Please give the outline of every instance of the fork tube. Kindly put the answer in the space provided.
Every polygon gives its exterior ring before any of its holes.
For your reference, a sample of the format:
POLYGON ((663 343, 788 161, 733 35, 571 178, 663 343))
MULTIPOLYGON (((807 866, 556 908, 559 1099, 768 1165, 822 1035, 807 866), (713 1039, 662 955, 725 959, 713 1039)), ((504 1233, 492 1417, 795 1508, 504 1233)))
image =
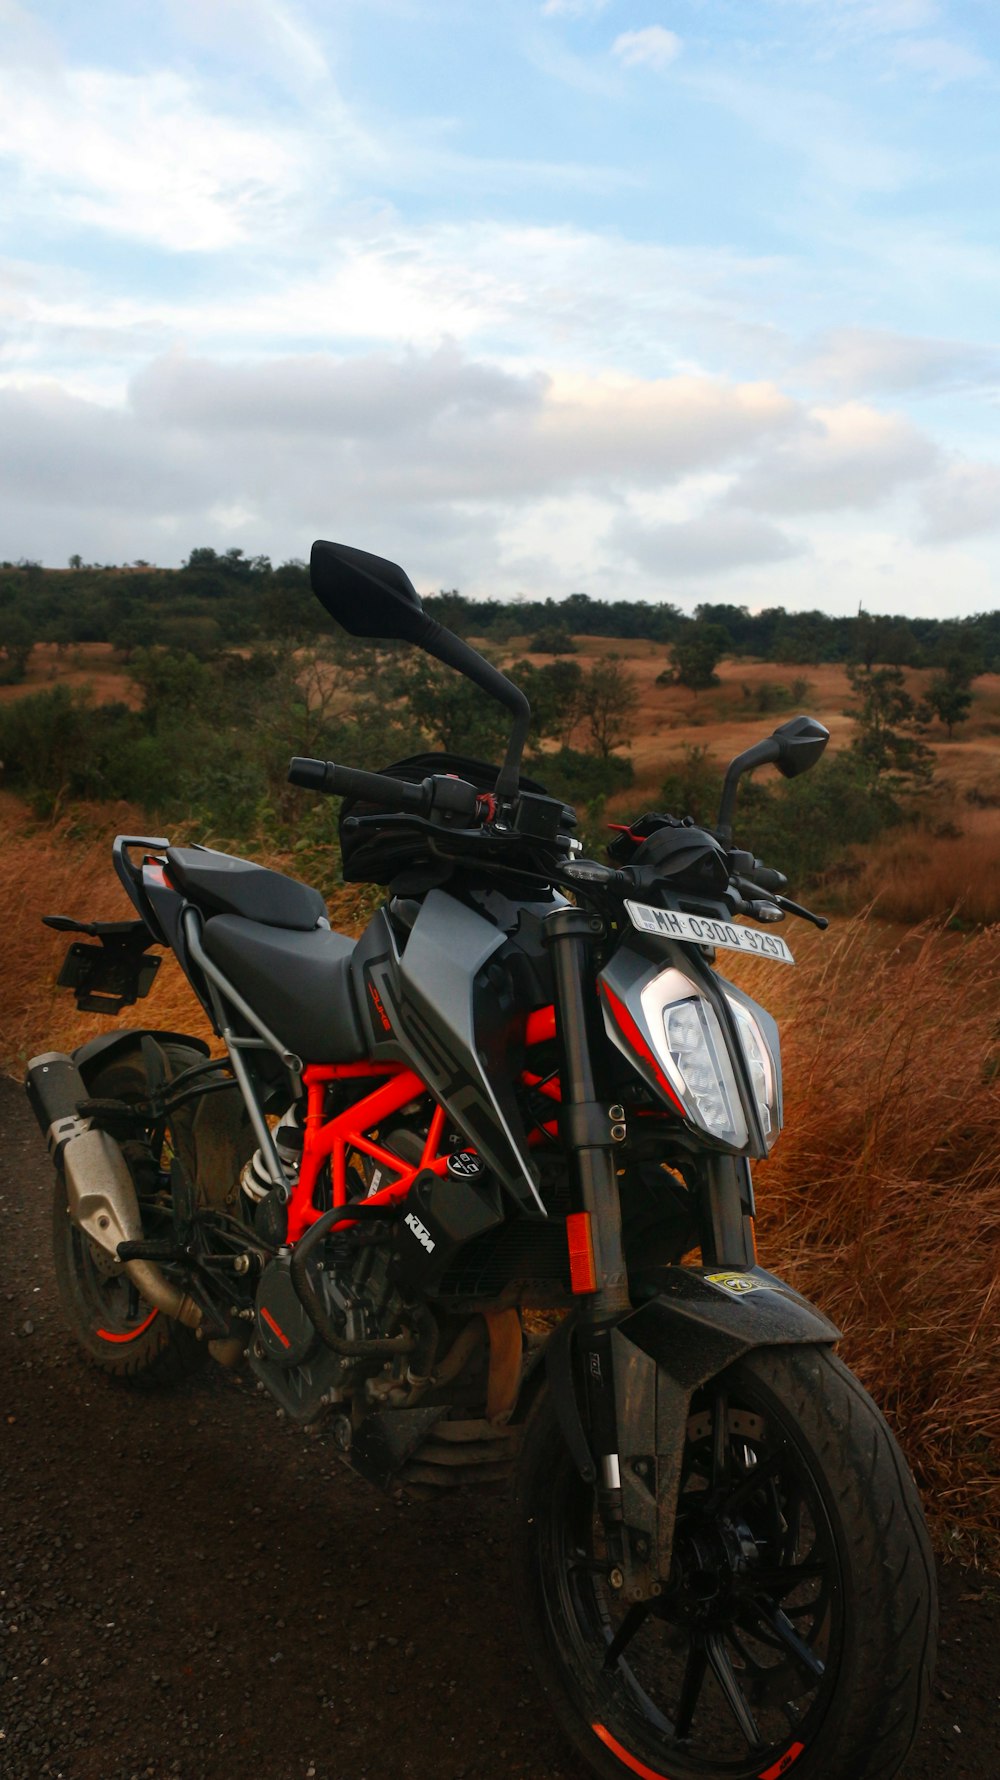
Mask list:
POLYGON ((581 1319, 593 1325, 609 1324, 631 1309, 623 1249, 621 1215, 610 1109, 598 1100, 589 1034, 596 1016, 596 998, 591 978, 590 944, 603 930, 603 922, 578 908, 564 906, 545 918, 545 939, 552 956, 558 1033, 561 1049, 561 1129, 564 1142, 574 1155, 581 1207, 590 1215, 598 1289, 581 1298, 581 1319))
POLYGON ((591 1220, 597 1290, 580 1296, 578 1343, 592 1450, 598 1466, 598 1505, 616 1566, 627 1560, 624 1539, 615 1382, 611 1341, 613 1324, 631 1308, 623 1248, 620 1201, 614 1160, 611 1109, 598 1101, 590 1040, 597 1013, 590 950, 604 923, 578 908, 565 906, 545 919, 544 937, 552 956, 558 1037, 561 1050, 561 1087, 560 1128, 564 1143, 574 1158, 580 1204, 591 1220))

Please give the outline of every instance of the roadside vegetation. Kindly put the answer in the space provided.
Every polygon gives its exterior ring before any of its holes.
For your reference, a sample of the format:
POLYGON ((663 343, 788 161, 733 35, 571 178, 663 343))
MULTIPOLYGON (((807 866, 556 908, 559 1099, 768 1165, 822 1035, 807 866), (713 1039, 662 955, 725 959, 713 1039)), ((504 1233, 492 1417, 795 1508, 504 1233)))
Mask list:
MULTIPOLYGON (((428 603, 524 684, 535 714, 526 770, 579 808, 584 845, 600 855, 611 822, 663 808, 711 825, 727 760, 789 715, 808 709, 831 727, 832 743, 816 770, 793 782, 758 773, 740 791, 737 838, 790 877, 792 892, 835 918, 827 935, 796 926, 794 972, 738 959, 730 969, 782 1022, 788 1092, 786 1137, 758 1177, 762 1259, 821 1302, 845 1330, 845 1356, 888 1411, 925 1489, 940 1539, 995 1562, 1000 1551, 1000 1270, 1000 766, 1000 613, 959 624, 701 608, 695 617, 625 602, 470 602, 452 590, 428 603)), ((109 868, 113 831, 160 832, 244 852, 319 885, 339 928, 360 931, 382 892, 341 882, 334 802, 289 788, 284 773, 293 752, 382 766, 431 747, 495 761, 506 734, 503 713, 427 659, 393 647, 365 648, 326 628, 302 568, 195 551, 184 571, 0 568, 0 874, 10 962, 0 986, 4 1065, 15 1072, 41 1046, 72 1047, 102 1024, 53 987, 66 942, 39 925, 42 911, 111 918, 131 912, 109 868)), ((134 1019, 204 1031, 187 987, 170 959, 134 1019)))

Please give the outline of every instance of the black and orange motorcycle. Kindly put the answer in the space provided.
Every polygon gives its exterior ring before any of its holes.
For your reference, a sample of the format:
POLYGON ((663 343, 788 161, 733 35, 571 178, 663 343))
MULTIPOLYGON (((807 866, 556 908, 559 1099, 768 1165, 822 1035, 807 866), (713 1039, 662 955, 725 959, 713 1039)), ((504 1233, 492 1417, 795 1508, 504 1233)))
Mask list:
POLYGON ((357 942, 332 931, 318 891, 242 859, 153 837, 119 836, 113 863, 137 913, 134 922, 48 921, 75 934, 61 977, 84 1009, 114 1014, 148 992, 162 947, 173 950, 221 1045, 163 1030, 107 1029, 73 1054, 44 1053, 29 1064, 26 1088, 56 1167, 54 1255, 64 1307, 83 1350, 106 1373, 144 1387, 171 1382, 206 1358, 248 1367, 292 1419, 324 1422, 346 1461, 377 1485, 444 1494, 460 1484, 510 1485, 513 1557, 526 1649, 583 1770, 607 1780, 854 1780, 895 1774, 912 1743, 929 1686, 935 1626, 934 1569, 915 1486, 881 1414, 835 1354, 837 1328, 757 1260, 751 1163, 769 1154, 783 1124, 779 1035, 769 1014, 715 968, 720 951, 791 963, 774 925, 790 915, 825 923, 782 895, 786 879, 732 844, 739 776, 769 762, 791 777, 818 759, 828 734, 811 718, 796 717, 731 763, 715 828, 649 814, 616 836, 610 865, 582 858, 572 811, 519 772, 530 712, 521 691, 466 643, 432 620, 399 567, 358 550, 317 542, 312 553, 313 590, 352 636, 409 641, 465 675, 513 717, 504 765, 430 754, 376 772, 296 758, 291 782, 340 797, 344 875, 385 886, 386 900, 357 942))

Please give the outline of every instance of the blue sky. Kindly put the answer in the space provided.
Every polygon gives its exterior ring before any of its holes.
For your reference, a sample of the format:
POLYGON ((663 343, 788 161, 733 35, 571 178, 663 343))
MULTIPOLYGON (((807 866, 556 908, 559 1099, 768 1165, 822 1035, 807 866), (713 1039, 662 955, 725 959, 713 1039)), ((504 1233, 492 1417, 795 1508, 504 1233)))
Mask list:
POLYGON ((321 534, 399 559, 419 585, 498 594, 591 594, 828 609, 960 613, 1000 606, 1000 304, 1000 11, 992 0, 470 0, 95 0, 89 5, 0 3, 0 558, 180 561, 195 544, 301 557, 321 534))

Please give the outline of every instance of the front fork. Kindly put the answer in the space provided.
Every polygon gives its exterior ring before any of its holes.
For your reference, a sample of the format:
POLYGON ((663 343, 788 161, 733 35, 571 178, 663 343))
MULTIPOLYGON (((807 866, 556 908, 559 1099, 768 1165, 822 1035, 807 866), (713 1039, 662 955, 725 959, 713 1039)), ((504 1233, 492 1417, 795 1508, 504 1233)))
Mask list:
MULTIPOLYGON (((586 1217, 593 1258, 590 1289, 580 1293, 576 1335, 587 1429, 569 1426, 572 1403, 556 1403, 576 1461, 594 1483, 607 1544, 610 1584, 634 1601, 660 1589, 651 1542, 631 1539, 625 1529, 613 1342, 614 1327, 632 1310, 624 1250, 616 1152, 625 1135, 623 1108, 603 1102, 598 1095, 593 1059, 600 1020, 591 955, 595 941, 604 935, 604 921, 578 907, 561 907, 545 918, 544 935, 552 959, 557 1027, 561 1049, 560 1137, 574 1157, 579 1206, 586 1217)), ((749 1166, 744 1160, 715 1154, 705 1158, 705 1177, 700 1195, 702 1255, 707 1264, 740 1270, 755 1265, 753 1192, 749 1166)), ((570 1349, 563 1348, 564 1385, 572 1392, 570 1349)))

